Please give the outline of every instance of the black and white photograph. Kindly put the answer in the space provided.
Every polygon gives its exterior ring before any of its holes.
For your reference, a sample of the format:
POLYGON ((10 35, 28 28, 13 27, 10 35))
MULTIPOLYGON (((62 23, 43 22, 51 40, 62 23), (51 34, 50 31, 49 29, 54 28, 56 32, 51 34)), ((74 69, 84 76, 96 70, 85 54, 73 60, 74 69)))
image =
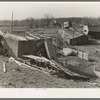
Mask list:
POLYGON ((87 89, 94 88, 100 88, 100 10, 100 2, 0 2, 0 88, 35 88, 36 90, 40 89, 45 91, 49 88, 65 88, 63 89, 72 88, 89 88, 87 89))

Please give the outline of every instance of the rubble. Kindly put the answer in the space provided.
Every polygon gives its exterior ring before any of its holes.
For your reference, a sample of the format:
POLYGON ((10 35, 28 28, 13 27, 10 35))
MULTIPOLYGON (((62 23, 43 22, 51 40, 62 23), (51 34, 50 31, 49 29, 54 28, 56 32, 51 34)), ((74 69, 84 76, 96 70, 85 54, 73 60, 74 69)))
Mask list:
POLYGON ((64 56, 72 56, 70 55, 76 56, 78 52, 79 51, 69 48, 62 48, 64 49, 59 52, 64 56))
POLYGON ((59 51, 61 52, 57 52, 64 56, 76 56, 80 58, 88 61, 89 59, 89 52, 85 52, 77 50, 78 49, 66 48, 62 48, 64 49, 59 51))
POLYGON ((88 78, 86 76, 78 74, 78 73, 71 72, 71 71, 67 69, 59 63, 54 60, 48 60, 47 58, 34 56, 35 55, 22 55, 26 58, 29 58, 26 60, 31 59, 30 61, 31 61, 31 66, 34 66, 32 64, 37 64, 37 66, 42 67, 47 69, 47 72, 48 70, 50 74, 55 75, 55 74, 61 77, 62 77, 63 74, 63 77, 67 77, 65 78, 72 77, 77 77, 88 78))

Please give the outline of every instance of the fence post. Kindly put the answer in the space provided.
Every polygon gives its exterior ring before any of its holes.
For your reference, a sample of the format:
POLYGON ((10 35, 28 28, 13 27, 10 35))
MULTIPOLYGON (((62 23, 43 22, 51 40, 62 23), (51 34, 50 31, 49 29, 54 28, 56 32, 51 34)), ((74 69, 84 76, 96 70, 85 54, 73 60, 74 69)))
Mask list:
POLYGON ((3 71, 5 74, 6 70, 6 66, 4 61, 3 63, 3 71))

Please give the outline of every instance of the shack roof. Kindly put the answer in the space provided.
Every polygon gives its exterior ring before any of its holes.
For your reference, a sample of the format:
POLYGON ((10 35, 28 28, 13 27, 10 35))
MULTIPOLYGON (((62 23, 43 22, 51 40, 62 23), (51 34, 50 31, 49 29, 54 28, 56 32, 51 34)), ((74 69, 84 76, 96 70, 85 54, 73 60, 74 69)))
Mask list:
POLYGON ((0 35, 4 37, 5 38, 9 38, 13 39, 17 41, 24 41, 33 40, 46 39, 51 38, 51 37, 46 35, 32 34, 30 32, 20 33, 22 34, 17 34, 5 33, 1 31, 0 30, 0 35))
POLYGON ((79 36, 85 35, 85 34, 76 30, 72 28, 69 28, 64 30, 66 34, 66 36, 70 37, 68 38, 73 38, 73 34, 74 36, 74 38, 81 37, 79 36))
POLYGON ((0 35, 4 37, 5 38, 10 38, 14 39, 18 41, 23 41, 32 40, 36 40, 40 39, 40 38, 33 35, 27 34, 19 34, 21 35, 17 34, 5 33, 4 34, 1 30, 0 32, 0 35))
POLYGON ((10 34, 10 36, 8 36, 19 41, 24 41, 33 40, 37 40, 41 38, 37 38, 26 34, 22 35, 10 34))

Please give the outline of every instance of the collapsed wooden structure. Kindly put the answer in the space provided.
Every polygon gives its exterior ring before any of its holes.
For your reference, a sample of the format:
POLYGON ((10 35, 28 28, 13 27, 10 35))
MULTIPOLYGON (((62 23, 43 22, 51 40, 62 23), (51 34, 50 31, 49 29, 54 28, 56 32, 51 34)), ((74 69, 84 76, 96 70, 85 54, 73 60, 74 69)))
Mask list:
MULTIPOLYGON (((45 68, 48 69, 51 74, 54 75, 56 74, 57 75, 61 77, 68 77, 66 78, 70 77, 73 78, 71 77, 75 78, 73 77, 80 77, 86 79, 87 79, 87 77, 83 75, 81 75, 77 73, 75 73, 67 69, 59 63, 57 61, 53 60, 48 60, 47 58, 34 56, 35 55, 23 55, 24 59, 29 59, 30 62, 32 67, 32 63, 34 67, 34 64, 39 64, 37 65, 45 68)), ((29 63, 29 62, 25 62, 28 63, 29 63)))
POLYGON ((7 33, 0 32, 0 43, 2 47, 1 52, 4 53, 8 54, 9 56, 16 57, 22 57, 24 55, 29 55, 33 54, 38 56, 40 55, 45 57, 49 59, 53 59, 57 61, 56 53, 54 45, 52 43, 52 38, 42 38, 35 36, 31 34, 19 34, 19 35, 7 33))

